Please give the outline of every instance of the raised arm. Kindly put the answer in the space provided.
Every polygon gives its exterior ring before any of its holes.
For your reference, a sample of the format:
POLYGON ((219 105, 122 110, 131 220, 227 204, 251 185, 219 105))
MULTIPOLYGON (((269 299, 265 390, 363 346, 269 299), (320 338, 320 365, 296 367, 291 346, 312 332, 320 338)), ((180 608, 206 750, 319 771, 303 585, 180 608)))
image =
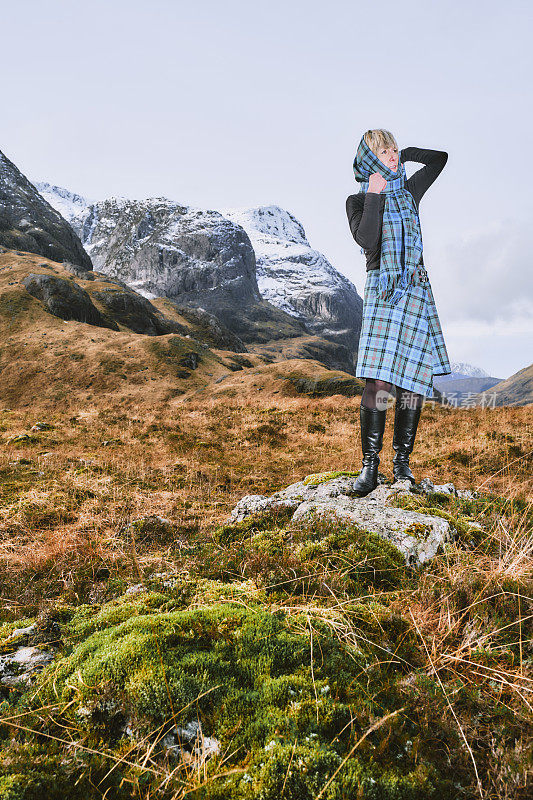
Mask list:
POLYGON ((401 150, 400 155, 400 160, 402 163, 409 161, 423 163, 425 166, 413 174, 407 181, 407 185, 417 204, 429 187, 436 179, 446 164, 448 157, 448 153, 444 151, 409 147, 401 150))
POLYGON ((378 243, 381 232, 381 225, 380 208, 381 194, 373 192, 366 192, 364 196, 364 204, 360 194, 349 196, 346 201, 346 210, 352 235, 355 240, 363 249, 368 250, 375 248, 378 243))

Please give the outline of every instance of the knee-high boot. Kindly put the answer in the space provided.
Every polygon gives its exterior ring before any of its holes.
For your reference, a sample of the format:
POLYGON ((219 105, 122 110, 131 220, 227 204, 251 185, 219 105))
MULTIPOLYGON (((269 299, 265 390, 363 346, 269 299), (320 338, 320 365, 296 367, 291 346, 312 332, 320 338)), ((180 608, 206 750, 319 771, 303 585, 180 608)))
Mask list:
POLYGON ((378 465, 380 460, 378 455, 382 448, 383 438, 386 420, 386 410, 370 409, 361 404, 360 409, 361 439, 361 444, 363 455, 363 467, 353 486, 353 491, 357 492, 360 496, 364 496, 377 487, 377 479, 378 465))
POLYGON ((409 479, 412 483, 416 482, 413 474, 409 466, 409 457, 413 450, 418 424, 422 409, 421 407, 415 408, 405 407, 397 400, 396 405, 394 423, 393 446, 395 453, 393 460, 393 472, 395 481, 409 479))

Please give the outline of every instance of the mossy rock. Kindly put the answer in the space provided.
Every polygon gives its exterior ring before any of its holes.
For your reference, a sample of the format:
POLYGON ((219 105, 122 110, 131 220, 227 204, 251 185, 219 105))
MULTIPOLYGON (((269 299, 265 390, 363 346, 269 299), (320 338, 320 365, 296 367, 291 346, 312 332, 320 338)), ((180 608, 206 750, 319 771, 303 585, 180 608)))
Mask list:
MULTIPOLYGON (((150 765, 156 776, 138 765, 146 748, 132 754, 132 744, 145 735, 149 743, 158 725, 184 725, 198 718, 204 735, 218 739, 221 753, 206 760, 204 775, 214 779, 188 794, 207 800, 277 800, 281 796, 295 800, 314 800, 344 760, 343 767, 322 795, 328 800, 359 796, 381 800, 419 800, 437 797, 453 800, 448 776, 434 763, 432 747, 410 750, 408 744, 416 736, 429 738, 424 708, 418 713, 416 696, 401 679, 418 667, 415 634, 404 619, 376 601, 348 603, 341 611, 306 607, 290 616, 251 602, 244 605, 216 599, 216 585, 204 583, 205 599, 212 605, 183 609, 178 598, 156 592, 127 595, 101 606, 85 605, 63 619, 62 650, 15 706, 5 702, 0 713, 5 718, 24 712, 24 724, 36 734, 0 726, 0 800, 32 800, 63 795, 75 799, 131 798, 131 786, 137 782, 141 796, 154 795, 169 763, 162 747, 153 750, 150 765), (353 744, 378 719, 407 705, 406 710, 370 735, 356 752, 349 756, 353 744), (334 630, 349 619, 355 637, 349 646, 334 630), (39 731, 68 741, 73 734, 80 748, 43 738, 39 731), (43 719, 42 705, 56 709, 43 719), (321 613, 337 614, 329 623, 321 613), (216 771, 229 774, 215 778, 216 771), (127 728, 134 730, 133 743, 127 728)), ((170 800, 180 788, 178 777, 160 796, 170 800)), ((452 772, 445 761, 444 772, 452 772)))
POLYGON ((213 534, 213 540, 221 544, 228 544, 242 539, 255 531, 268 530, 276 527, 281 523, 290 519, 295 510, 289 507, 280 505, 274 508, 270 508, 252 513, 244 519, 238 522, 224 524, 216 528, 213 534))
MULTIPOLYGON (((478 528, 475 520, 463 513, 464 506, 452 496, 442 493, 430 492, 423 495, 414 495, 410 494, 400 495, 393 499, 391 505, 413 511, 446 519, 455 530, 460 541, 478 544, 486 538, 486 533, 478 528), (443 509, 442 505, 448 506, 449 510, 443 509)), ((414 523, 406 530, 416 536, 426 533, 428 527, 419 523, 414 523)))
POLYGON ((286 527, 272 527, 260 520, 258 525, 249 519, 220 532, 226 537, 223 546, 216 542, 206 544, 194 562, 195 572, 203 577, 232 583, 236 575, 255 582, 271 599, 306 594, 331 597, 331 591, 344 598, 356 596, 371 589, 391 590, 410 580, 412 576, 403 556, 397 548, 378 534, 343 521, 320 518, 311 524, 308 520, 301 520, 286 527))
POLYGON ((331 568, 337 563, 342 569, 343 586, 345 594, 357 593, 362 589, 372 587, 383 589, 391 589, 401 585, 410 573, 402 553, 391 543, 376 533, 345 523, 336 523, 332 530, 324 532, 319 525, 310 529, 311 537, 305 535, 305 529, 298 535, 302 540, 295 550, 302 564, 310 569, 319 562, 327 561, 331 568))
POLYGON ((343 471, 339 470, 337 471, 329 471, 322 473, 317 473, 308 475, 303 478, 302 482, 307 485, 311 485, 315 486, 342 476, 351 477, 356 477, 361 471, 343 471))

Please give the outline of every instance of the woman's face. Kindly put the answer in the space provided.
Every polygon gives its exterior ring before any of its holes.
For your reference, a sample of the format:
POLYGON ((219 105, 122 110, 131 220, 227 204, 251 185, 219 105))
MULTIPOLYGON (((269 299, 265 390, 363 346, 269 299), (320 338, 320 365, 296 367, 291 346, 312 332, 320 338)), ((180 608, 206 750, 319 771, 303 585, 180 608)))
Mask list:
POLYGON ((397 171, 399 160, 398 148, 394 145, 388 146, 383 145, 383 146, 378 147, 377 154, 378 158, 382 161, 382 163, 394 172, 397 171))

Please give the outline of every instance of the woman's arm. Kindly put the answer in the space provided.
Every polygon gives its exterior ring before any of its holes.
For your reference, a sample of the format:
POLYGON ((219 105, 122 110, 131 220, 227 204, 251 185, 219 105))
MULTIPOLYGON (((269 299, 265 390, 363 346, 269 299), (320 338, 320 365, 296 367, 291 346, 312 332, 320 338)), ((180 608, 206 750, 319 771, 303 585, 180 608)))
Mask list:
POLYGON ((354 239, 365 250, 373 249, 377 246, 381 232, 381 221, 380 210, 381 194, 374 192, 366 192, 364 196, 364 204, 360 201, 361 194, 349 196, 346 201, 346 209, 351 232, 354 239))
POLYGON ((401 162, 412 161, 425 164, 425 166, 413 174, 407 181, 407 186, 414 198, 417 204, 429 187, 436 179, 446 164, 448 159, 448 153, 444 151, 409 147, 401 150, 400 157, 401 162))

